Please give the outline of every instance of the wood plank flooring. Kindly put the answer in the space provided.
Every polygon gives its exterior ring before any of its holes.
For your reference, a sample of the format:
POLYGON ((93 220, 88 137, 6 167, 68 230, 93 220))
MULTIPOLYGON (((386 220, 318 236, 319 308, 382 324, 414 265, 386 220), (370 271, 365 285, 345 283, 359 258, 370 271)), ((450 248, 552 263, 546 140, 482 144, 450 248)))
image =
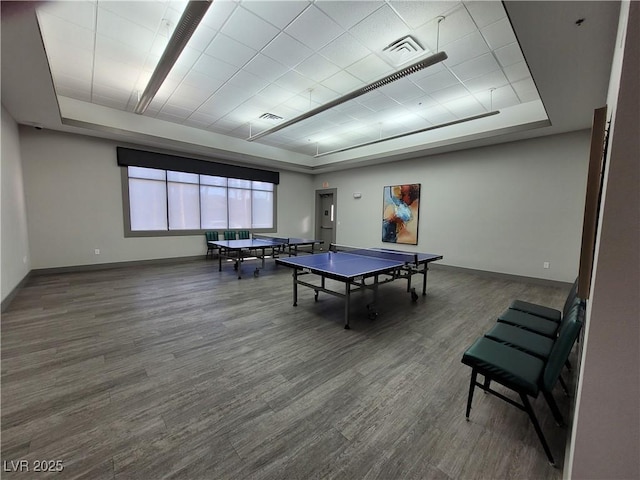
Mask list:
MULTIPOLYGON (((493 324, 496 317, 515 297, 561 308, 566 290, 435 268, 429 272, 428 295, 412 303, 402 281, 380 287, 378 319, 369 321, 365 307, 371 293, 352 295, 351 331, 343 330, 343 304, 340 298, 321 294, 316 304, 311 289, 300 289, 298 306, 293 308, 291 271, 269 261, 257 279, 248 275, 239 281, 230 265, 218 272, 217 261, 201 260, 98 271, 32 276, 1 318, 2 406, 1 414, 3 478, 180 479, 464 479, 528 478, 561 479, 567 431, 556 426, 542 397, 533 403, 560 469, 550 467, 526 414, 494 397, 476 393, 470 422, 464 416, 470 369, 459 362, 464 350, 493 324), (62 460, 65 469, 58 473, 33 473, 35 460, 62 460), (30 473, 11 471, 17 460, 27 460, 30 473)), ((557 389, 554 394, 564 415, 568 414, 572 402, 557 389)))

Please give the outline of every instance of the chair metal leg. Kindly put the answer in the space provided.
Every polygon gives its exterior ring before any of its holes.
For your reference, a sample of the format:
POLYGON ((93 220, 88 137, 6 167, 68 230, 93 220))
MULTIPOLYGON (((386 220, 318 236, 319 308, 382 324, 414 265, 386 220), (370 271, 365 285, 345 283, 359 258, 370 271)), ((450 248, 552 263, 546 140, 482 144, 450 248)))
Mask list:
POLYGON ((559 383, 560 383, 562 388, 564 392, 567 397, 570 397, 570 394, 568 390, 567 386, 561 375, 558 378, 559 383))
POLYGON ((520 397, 525 410, 528 414, 536 432, 542 444, 544 450, 548 458, 550 464, 555 467, 555 462, 540 426, 526 394, 520 392, 520 397))
POLYGON ((490 385, 491 385, 491 381, 490 377, 486 376, 485 375, 484 384, 484 393, 487 394, 489 393, 490 385))
POLYGON ((476 383, 477 375, 477 371, 474 369, 472 369, 469 391, 468 395, 468 399, 466 411, 466 420, 469 420, 469 417, 472 403, 473 395, 476 383))
POLYGON ((553 396, 550 392, 544 391, 543 390, 543 394, 550 408, 558 426, 562 427, 565 426, 565 423, 553 396))

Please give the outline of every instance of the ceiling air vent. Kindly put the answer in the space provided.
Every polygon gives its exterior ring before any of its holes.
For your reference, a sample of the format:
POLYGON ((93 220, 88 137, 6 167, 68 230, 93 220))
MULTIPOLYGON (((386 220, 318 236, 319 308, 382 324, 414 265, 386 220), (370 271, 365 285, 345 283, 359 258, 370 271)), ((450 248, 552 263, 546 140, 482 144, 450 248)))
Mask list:
POLYGON ((416 39, 409 35, 393 42, 383 49, 384 54, 396 65, 399 65, 407 61, 420 55, 424 52, 424 49, 416 39))
POLYGON ((265 113, 259 116, 261 117, 258 118, 271 121, 276 121, 281 120, 284 118, 277 115, 270 113, 265 113))

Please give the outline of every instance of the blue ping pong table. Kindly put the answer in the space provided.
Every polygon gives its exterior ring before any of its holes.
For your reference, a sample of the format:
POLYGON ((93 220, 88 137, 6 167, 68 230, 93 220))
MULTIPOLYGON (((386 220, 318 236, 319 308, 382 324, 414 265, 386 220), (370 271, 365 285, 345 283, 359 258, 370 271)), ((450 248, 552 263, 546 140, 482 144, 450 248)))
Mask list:
POLYGON ((418 296, 411 284, 412 275, 417 274, 423 275, 422 295, 426 295, 428 263, 444 258, 440 255, 425 253, 416 253, 378 248, 367 249, 341 246, 332 244, 328 252, 305 257, 276 259, 276 263, 293 268, 293 306, 297 306, 298 292, 298 284, 315 290, 315 301, 318 301, 319 292, 324 292, 345 299, 344 314, 345 329, 349 329, 350 296, 352 292, 368 289, 373 291, 374 297, 373 304, 367 305, 370 319, 376 317, 375 305, 379 285, 400 279, 407 279, 407 291, 411 293, 412 300, 416 301, 418 296), (327 287, 325 279, 335 280, 344 283, 344 291, 333 290, 327 287), (300 278, 310 274, 320 277, 320 283, 312 283, 300 278))
MULTIPOLYGON (((279 254, 284 253, 290 256, 297 256, 299 252, 299 247, 311 247, 311 253, 314 253, 314 246, 324 243, 320 240, 300 238, 275 237, 260 235, 253 235, 251 239, 231 240, 220 240, 209 242, 219 248, 219 271, 222 271, 222 258, 230 259, 234 261, 234 268, 238 274, 238 279, 242 277, 241 266, 245 259, 250 257, 262 260, 261 268, 265 267, 265 258, 269 256, 276 258, 279 254)), ((255 278, 259 275, 259 267, 256 267, 254 271, 255 278)))

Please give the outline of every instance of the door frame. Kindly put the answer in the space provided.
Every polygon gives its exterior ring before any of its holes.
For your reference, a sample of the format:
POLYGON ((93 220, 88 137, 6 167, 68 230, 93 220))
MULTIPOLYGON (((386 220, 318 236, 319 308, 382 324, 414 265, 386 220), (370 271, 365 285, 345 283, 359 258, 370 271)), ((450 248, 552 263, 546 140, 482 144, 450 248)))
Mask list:
MULTIPOLYGON (((320 239, 322 238, 321 232, 322 210, 322 196, 330 193, 333 197, 334 213, 334 224, 333 226, 331 243, 336 243, 337 226, 338 224, 337 220, 338 216, 337 201, 337 188, 328 188, 326 189, 322 189, 316 190, 315 197, 315 238, 320 239)), ((329 245, 323 245, 322 248, 328 251, 329 245)))

